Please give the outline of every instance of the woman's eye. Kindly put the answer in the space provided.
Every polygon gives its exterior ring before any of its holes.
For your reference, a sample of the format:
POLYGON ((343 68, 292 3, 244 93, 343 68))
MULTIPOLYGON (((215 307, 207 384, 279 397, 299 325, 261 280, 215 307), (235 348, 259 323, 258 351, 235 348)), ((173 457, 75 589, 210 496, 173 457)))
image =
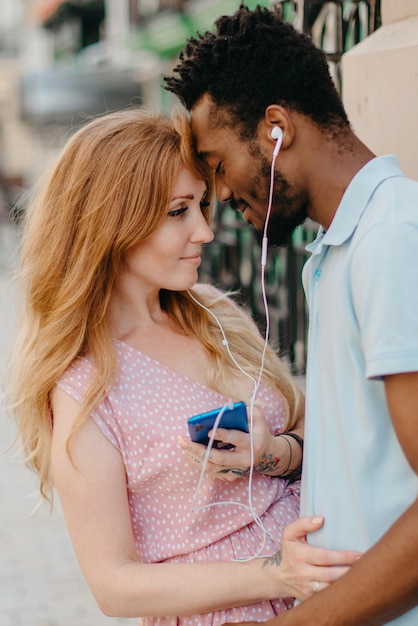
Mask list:
POLYGON ((201 210, 208 208, 210 205, 210 201, 209 201, 206 199, 202 199, 201 203, 200 201, 200 206, 201 210))
POLYGON ((181 207, 183 208, 176 209, 169 212, 168 215, 170 217, 176 217, 181 215, 185 212, 187 211, 187 207, 181 207))
POLYGON ((223 165, 221 161, 216 168, 215 170, 215 174, 223 173, 223 165))

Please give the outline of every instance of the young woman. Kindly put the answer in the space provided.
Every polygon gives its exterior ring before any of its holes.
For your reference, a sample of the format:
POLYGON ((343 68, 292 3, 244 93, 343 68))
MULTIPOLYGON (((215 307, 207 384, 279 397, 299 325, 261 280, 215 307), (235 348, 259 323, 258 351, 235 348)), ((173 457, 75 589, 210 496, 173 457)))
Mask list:
POLYGON ((294 596, 305 597, 312 593, 312 580, 323 588, 347 568, 323 566, 351 562, 355 555, 311 549, 303 541, 305 533, 319 527, 320 519, 298 521, 281 552, 282 530, 299 516, 299 483, 288 479, 300 468, 303 400, 285 367, 270 348, 266 347, 262 377, 258 380, 265 342, 239 306, 213 287, 196 285, 202 245, 214 238, 208 224, 213 188, 213 174, 194 156, 186 118, 179 114, 171 119, 134 108, 98 118, 77 131, 68 142, 49 177, 30 207, 24 228, 20 276, 23 298, 22 315, 12 353, 10 388, 19 434, 29 465, 39 473, 41 494, 48 499, 56 485, 80 566, 103 613, 116 616, 141 616, 143 624, 217 624, 255 619, 262 622, 291 606, 294 596), (234 445, 232 449, 211 449, 208 459, 203 446, 188 439, 187 419, 195 414, 220 407, 239 399, 248 405, 251 434, 219 429, 216 438, 234 445))

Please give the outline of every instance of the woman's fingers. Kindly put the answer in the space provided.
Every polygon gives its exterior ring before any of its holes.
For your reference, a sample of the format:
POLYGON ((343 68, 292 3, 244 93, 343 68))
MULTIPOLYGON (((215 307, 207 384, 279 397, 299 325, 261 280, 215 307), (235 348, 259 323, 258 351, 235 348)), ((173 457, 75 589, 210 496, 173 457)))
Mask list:
POLYGON ((323 567, 322 566, 320 570, 317 566, 313 574, 320 582, 329 584, 333 582, 349 571, 350 566, 332 566, 330 567, 323 567))
POLYGON ((225 482, 232 482, 247 474, 242 469, 233 467, 231 463, 230 467, 223 464, 216 463, 216 459, 212 458, 218 453, 215 449, 208 450, 204 445, 195 443, 182 437, 178 437, 178 442, 183 451, 186 458, 191 465, 201 472, 204 464, 205 468, 205 476, 209 476, 225 482))
POLYGON ((293 541, 297 541, 306 540, 306 535, 311 532, 315 532, 323 526, 324 522, 324 518, 320 516, 310 517, 304 516, 293 522, 286 527, 284 531, 283 538, 284 540, 293 541))
MULTIPOLYGON (((236 446, 248 441, 248 433, 244 433, 241 431, 231 429, 217 428, 215 435, 215 439, 222 442, 225 445, 231 445, 236 446)), ((213 431, 209 431, 209 436, 213 435, 213 431)))
POLYGON ((310 546, 311 550, 313 550, 312 555, 312 560, 315 565, 323 567, 332 567, 336 569, 338 565, 351 565, 361 557, 361 553, 356 551, 345 551, 321 549, 310 546))
MULTIPOLYGON (((197 458, 205 458, 206 454, 209 461, 215 466, 217 466, 218 471, 225 468, 230 469, 236 468, 234 469, 248 470, 247 466, 242 464, 242 460, 241 455, 236 452, 235 449, 219 449, 212 447, 209 452, 205 445, 193 442, 179 435, 178 442, 180 446, 186 454, 190 454, 197 458)), ((231 431, 240 435, 239 431, 231 431)), ((227 429, 221 429, 225 432, 228 433, 227 429)))
MULTIPOLYGON (((260 411, 254 407, 253 416, 249 415, 249 423, 253 435, 238 430, 221 428, 209 432, 209 436, 214 436, 214 441, 222 443, 211 448, 209 460, 221 470, 225 468, 231 472, 234 476, 229 476, 227 480, 235 480, 243 475, 247 475, 252 462, 255 468, 259 459, 263 458, 265 450, 269 448, 273 437, 260 411)), ((195 443, 184 437, 178 437, 179 444, 185 452, 189 452, 199 459, 201 444, 195 443)))
POLYGON ((348 550, 332 550, 310 546, 306 540, 306 536, 310 533, 314 532, 323 526, 324 521, 323 517, 317 516, 315 517, 302 517, 286 527, 283 536, 283 543, 287 542, 291 543, 294 542, 298 544, 297 549, 302 550, 305 560, 309 560, 312 564, 324 567, 342 565, 351 565, 361 556, 361 552, 348 550))
POLYGON ((303 599, 323 589, 348 571, 353 563, 361 556, 361 552, 342 550, 330 550, 309 545, 306 538, 308 534, 314 532, 323 526, 324 520, 321 516, 314 517, 302 517, 288 526, 283 533, 281 573, 282 579, 296 597, 303 599))

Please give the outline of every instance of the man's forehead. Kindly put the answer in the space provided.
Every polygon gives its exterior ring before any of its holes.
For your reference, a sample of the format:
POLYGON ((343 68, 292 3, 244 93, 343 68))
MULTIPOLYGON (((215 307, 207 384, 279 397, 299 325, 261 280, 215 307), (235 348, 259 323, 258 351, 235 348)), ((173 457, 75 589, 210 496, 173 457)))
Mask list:
POLYGON ((212 154, 220 148, 219 142, 231 129, 224 119, 225 113, 219 109, 215 105, 208 95, 205 95, 195 104, 191 111, 191 128, 196 144, 197 151, 204 158, 212 154))
POLYGON ((191 129, 195 142, 197 151, 202 158, 206 158, 212 150, 211 145, 213 142, 213 129, 210 128, 209 121, 209 112, 207 106, 199 101, 193 108, 191 112, 191 129))
POLYGON ((213 104, 208 95, 205 95, 196 102, 191 111, 191 126, 193 134, 197 137, 206 132, 212 130, 214 125, 213 120, 213 104))

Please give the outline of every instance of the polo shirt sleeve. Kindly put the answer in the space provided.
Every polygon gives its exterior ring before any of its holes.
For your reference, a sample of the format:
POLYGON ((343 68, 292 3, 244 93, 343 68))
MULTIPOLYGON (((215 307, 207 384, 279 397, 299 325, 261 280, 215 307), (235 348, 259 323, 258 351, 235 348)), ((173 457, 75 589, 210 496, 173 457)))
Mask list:
POLYGON ((418 221, 412 222, 388 218, 376 224, 364 234, 353 250, 350 274, 352 301, 360 333, 360 339, 365 360, 365 369, 367 378, 379 378, 385 375, 414 371, 418 371, 418 221))

